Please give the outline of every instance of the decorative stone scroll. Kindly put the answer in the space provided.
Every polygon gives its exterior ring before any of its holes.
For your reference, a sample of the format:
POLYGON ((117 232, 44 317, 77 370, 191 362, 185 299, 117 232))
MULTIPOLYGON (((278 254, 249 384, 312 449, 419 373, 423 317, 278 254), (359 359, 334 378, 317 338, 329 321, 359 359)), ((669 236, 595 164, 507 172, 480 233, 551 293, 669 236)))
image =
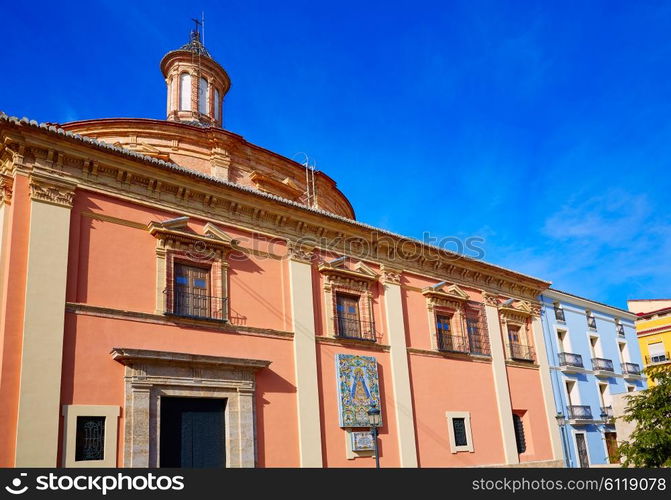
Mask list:
POLYGON ((11 176, 0 174, 0 206, 4 205, 2 204, 10 205, 11 203, 13 192, 13 184, 14 180, 11 176))
POLYGON ((75 185, 55 178, 32 174, 30 178, 30 193, 31 199, 38 201, 60 206, 67 208, 72 208, 74 197, 75 185))

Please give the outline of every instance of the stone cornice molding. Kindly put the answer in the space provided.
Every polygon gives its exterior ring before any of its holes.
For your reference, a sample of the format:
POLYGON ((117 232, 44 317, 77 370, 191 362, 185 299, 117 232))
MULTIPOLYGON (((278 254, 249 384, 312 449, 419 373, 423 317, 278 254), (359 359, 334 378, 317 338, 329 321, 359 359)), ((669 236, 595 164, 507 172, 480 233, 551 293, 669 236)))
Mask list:
POLYGON ((75 185, 50 176, 45 176, 34 173, 30 176, 30 196, 32 200, 51 204, 71 209, 74 199, 75 185))
POLYGON ((210 367, 222 369, 230 369, 249 372, 255 372, 268 367, 272 361, 240 358, 235 358, 164 351, 149 350, 114 347, 110 353, 114 360, 126 366, 144 365, 153 364, 166 364, 174 366, 203 367, 210 367))
MULTIPOLYGON (((457 258, 448 252, 417 244, 415 254, 403 256, 389 254, 389 249, 376 243, 376 236, 397 243, 403 241, 403 237, 315 209, 310 209, 288 201, 193 172, 187 173, 186 169, 157 160, 120 153, 110 147, 110 151, 94 149, 80 138, 81 145, 68 138, 52 135, 48 147, 62 149, 52 156, 58 159, 49 164, 49 152, 44 146, 44 139, 37 145, 30 147, 26 154, 34 161, 38 160, 77 179, 80 188, 89 188, 156 206, 157 202, 165 208, 247 228, 253 231, 276 234, 280 238, 294 241, 307 238, 314 240, 314 246, 343 254, 348 253, 344 238, 357 238, 374 241, 372 254, 361 258, 381 264, 398 267, 400 263, 405 271, 440 280, 447 280, 484 291, 533 301, 547 286, 545 282, 485 263, 466 258, 457 258), (428 249, 434 253, 434 259, 428 259, 420 254, 428 249), (92 151, 99 154, 95 162, 90 161, 92 151), (320 237, 330 241, 327 247, 320 243, 320 237)), ((44 133, 38 125, 34 130, 24 129, 34 135, 44 133)))

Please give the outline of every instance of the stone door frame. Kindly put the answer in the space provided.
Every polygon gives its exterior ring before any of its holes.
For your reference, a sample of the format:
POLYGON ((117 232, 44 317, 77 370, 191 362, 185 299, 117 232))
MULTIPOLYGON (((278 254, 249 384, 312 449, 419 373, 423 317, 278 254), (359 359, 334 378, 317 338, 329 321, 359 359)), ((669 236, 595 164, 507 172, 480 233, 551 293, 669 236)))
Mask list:
POLYGON ((160 467, 160 397, 190 397, 227 399, 225 413, 226 467, 254 467, 256 460, 255 397, 255 372, 270 365, 270 361, 199 355, 161 351, 121 348, 114 348, 111 352, 113 359, 125 365, 125 392, 124 467, 160 467))

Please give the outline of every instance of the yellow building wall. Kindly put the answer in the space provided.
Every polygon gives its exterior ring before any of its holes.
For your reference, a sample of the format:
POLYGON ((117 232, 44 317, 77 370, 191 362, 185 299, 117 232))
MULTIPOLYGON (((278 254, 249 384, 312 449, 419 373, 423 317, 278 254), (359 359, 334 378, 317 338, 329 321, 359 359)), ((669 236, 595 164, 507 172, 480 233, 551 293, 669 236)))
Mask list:
MULTIPOLYGON (((649 361, 650 356, 649 345, 654 343, 661 342, 664 344, 664 352, 671 353, 671 314, 664 317, 641 321, 637 321, 636 326, 638 334, 639 345, 645 366, 646 367, 650 366, 649 361), (644 333, 651 330, 657 330, 652 333, 644 333), (662 328, 661 331, 656 329, 662 328)), ((655 363, 654 366, 671 366, 671 360, 668 360, 668 354, 667 355, 667 362, 663 363, 655 363)), ((653 383, 650 379, 649 384, 653 383)))

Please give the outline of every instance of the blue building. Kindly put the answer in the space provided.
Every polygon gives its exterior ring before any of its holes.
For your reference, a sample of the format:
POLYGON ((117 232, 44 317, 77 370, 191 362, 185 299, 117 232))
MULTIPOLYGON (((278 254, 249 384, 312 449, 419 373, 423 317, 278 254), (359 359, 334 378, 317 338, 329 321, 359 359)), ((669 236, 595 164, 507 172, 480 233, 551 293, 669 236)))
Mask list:
POLYGON ((634 322, 635 315, 627 311, 549 288, 541 297, 542 309, 541 316, 557 414, 557 420, 561 431, 566 467, 585 467, 615 463, 613 456, 617 449, 617 440, 611 403, 614 395, 644 389, 646 385, 645 378, 641 373, 642 361, 634 322))

